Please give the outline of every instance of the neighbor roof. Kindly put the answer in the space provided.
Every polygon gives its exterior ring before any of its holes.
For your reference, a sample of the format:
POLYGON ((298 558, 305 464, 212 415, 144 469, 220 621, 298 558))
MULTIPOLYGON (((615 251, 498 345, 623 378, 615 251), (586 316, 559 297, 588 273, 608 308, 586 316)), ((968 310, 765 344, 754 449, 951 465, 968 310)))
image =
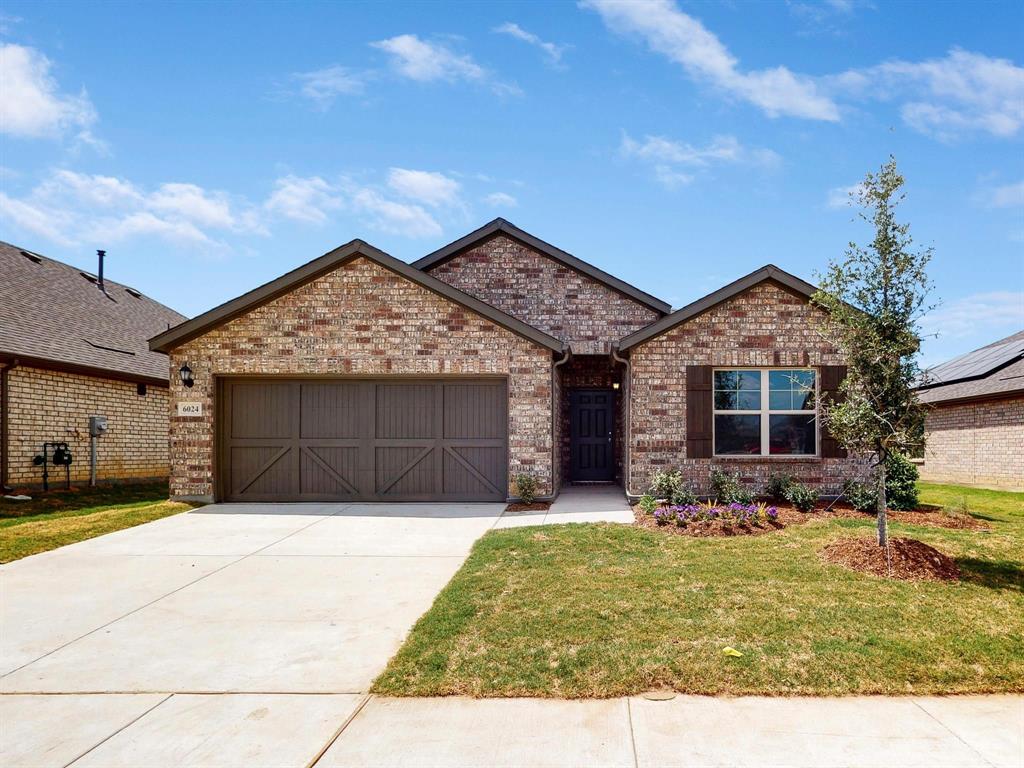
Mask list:
POLYGON ((105 279, 106 295, 97 287, 95 276, 66 264, 0 241, 0 359, 7 363, 17 358, 22 364, 64 368, 85 373, 167 385, 169 376, 167 356, 149 350, 147 340, 153 335, 183 320, 184 316, 131 288, 105 279))
POLYGON ((927 403, 940 403, 950 401, 1002 396, 1024 390, 1024 330, 1010 336, 936 366, 925 372, 926 383, 918 389, 920 401, 927 403))
POLYGON ((661 314, 665 314, 671 311, 671 305, 536 237, 517 227, 503 218, 497 219, 430 254, 414 262, 412 266, 426 271, 500 233, 504 234, 566 266, 583 274, 661 314))
POLYGON ((356 239, 282 276, 150 339, 150 349, 166 352, 228 321, 287 293, 304 284, 325 274, 358 257, 366 258, 395 273, 431 291, 467 308, 505 328, 544 347, 560 352, 565 348, 563 342, 413 267, 360 240, 356 239))
POLYGON ((764 281, 772 281, 791 291, 809 299, 817 291, 816 287, 774 265, 769 264, 753 272, 674 312, 620 340, 616 347, 620 351, 626 351, 662 334, 690 319, 711 309, 717 305, 764 281))

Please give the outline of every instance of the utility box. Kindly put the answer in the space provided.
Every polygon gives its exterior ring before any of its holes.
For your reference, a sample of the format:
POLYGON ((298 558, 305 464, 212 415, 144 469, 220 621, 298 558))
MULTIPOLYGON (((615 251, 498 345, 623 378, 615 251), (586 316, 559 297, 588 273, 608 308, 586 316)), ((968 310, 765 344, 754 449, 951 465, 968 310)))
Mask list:
POLYGON ((107 431, 108 427, 107 416, 89 416, 89 431, 90 437, 102 437, 107 431))

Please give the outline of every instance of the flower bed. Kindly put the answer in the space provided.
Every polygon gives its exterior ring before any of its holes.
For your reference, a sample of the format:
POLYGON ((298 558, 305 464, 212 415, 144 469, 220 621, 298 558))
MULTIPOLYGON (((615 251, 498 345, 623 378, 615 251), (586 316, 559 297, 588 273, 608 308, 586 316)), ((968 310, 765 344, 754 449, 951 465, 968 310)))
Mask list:
POLYGON ((657 528, 682 535, 699 536, 718 536, 753 535, 783 528, 784 524, 779 518, 778 508, 763 503, 741 504, 719 504, 709 503, 661 506, 649 515, 635 507, 636 523, 642 527, 657 528))

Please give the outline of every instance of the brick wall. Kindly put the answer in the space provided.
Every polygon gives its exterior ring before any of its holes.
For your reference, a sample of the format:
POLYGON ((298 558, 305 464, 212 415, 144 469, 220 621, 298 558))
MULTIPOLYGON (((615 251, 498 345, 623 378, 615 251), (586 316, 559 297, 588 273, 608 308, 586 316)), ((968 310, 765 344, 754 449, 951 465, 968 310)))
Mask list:
POLYGON ((930 481, 976 485, 1024 491, 1024 397, 935 406, 926 416, 926 442, 924 463, 921 467, 921 478, 930 481))
MULTIPOLYGON (((108 417, 109 430, 98 442, 98 481, 107 482, 167 478, 169 470, 167 435, 168 429, 168 389, 148 384, 146 396, 140 396, 134 383, 20 366, 9 372, 9 443, 8 482, 15 487, 40 485, 42 481, 42 469, 32 464, 32 458, 41 452, 42 442, 67 442, 72 453, 71 479, 78 484, 89 479, 89 443, 88 418, 92 415, 104 415, 108 417)), ((51 482, 63 482, 65 470, 53 467, 51 482)))
POLYGON ((171 491, 174 496, 212 497, 214 448, 214 376, 234 374, 328 375, 509 375, 509 479, 519 472, 532 472, 539 478, 541 495, 552 493, 551 352, 366 259, 359 258, 181 346, 170 355, 172 372, 187 362, 194 372, 195 386, 188 390, 176 382, 171 391, 171 491), (203 417, 177 417, 177 401, 203 402, 203 417))
POLYGON ((500 234, 483 243, 432 268, 432 275, 571 345, 575 354, 608 354, 612 343, 660 318, 658 313, 582 274, 559 263, 504 234, 500 234))
POLYGON ((807 301, 770 282, 763 282, 630 351, 631 369, 630 389, 628 490, 632 495, 647 492, 654 471, 679 467, 700 494, 706 492, 711 467, 737 471, 748 484, 760 489, 772 472, 787 472, 827 493, 839 492, 845 479, 863 474, 862 462, 855 459, 781 458, 735 458, 691 459, 686 457, 686 366, 691 365, 782 367, 808 367, 843 364, 841 356, 818 336, 813 309, 807 301))

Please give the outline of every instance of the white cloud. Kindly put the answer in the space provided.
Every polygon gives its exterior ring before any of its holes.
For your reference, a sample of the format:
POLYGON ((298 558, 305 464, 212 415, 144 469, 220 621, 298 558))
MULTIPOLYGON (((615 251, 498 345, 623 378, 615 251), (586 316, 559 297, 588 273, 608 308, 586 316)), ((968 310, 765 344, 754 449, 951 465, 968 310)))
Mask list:
POLYGON ((352 199, 356 211, 370 215, 369 224, 375 229, 412 238, 421 237, 432 237, 442 234, 443 230, 440 224, 426 211, 419 205, 403 203, 387 199, 379 192, 370 188, 362 188, 355 192, 352 199))
POLYGON ((518 200, 512 195, 502 192, 495 192, 489 194, 484 198, 484 202, 491 207, 513 208, 518 206, 518 200))
POLYGON ((452 82, 465 81, 486 84, 498 95, 517 95, 522 92, 516 85, 495 80, 490 72, 475 62, 470 55, 457 53, 441 43, 426 41, 413 34, 404 34, 370 44, 390 55, 392 68, 400 75, 418 82, 434 82, 439 81, 452 82))
POLYGON ((87 142, 95 141, 88 129, 98 119, 95 110, 84 89, 77 95, 62 92, 51 72, 52 63, 45 55, 33 48, 9 43, 0 46, 0 133, 23 138, 58 138, 70 131, 78 131, 87 142))
POLYGON ((635 140, 627 134, 623 134, 620 150, 624 157, 640 160, 652 166, 657 180, 669 189, 690 184, 696 177, 689 169, 707 168, 717 164, 731 164, 770 168, 778 166, 781 162, 781 157, 771 149, 746 147, 736 137, 729 135, 715 136, 707 146, 700 147, 659 136, 646 135, 642 141, 635 140))
POLYGON ((343 201, 336 189, 321 177, 300 177, 289 175, 278 179, 275 183, 275 189, 263 206, 270 212, 292 220, 309 223, 322 224, 328 220, 330 212, 338 210, 343 207, 343 201))
POLYGON ((741 70, 738 61, 719 40, 696 19, 682 12, 672 0, 583 0, 581 6, 598 12, 606 25, 616 33, 640 37, 652 51, 663 55, 681 66, 692 79, 709 84, 757 106, 772 118, 784 115, 818 120, 837 121, 840 115, 836 104, 822 92, 812 78, 794 73, 782 66, 769 69, 746 71, 741 70))
POLYGON ((524 29, 514 22, 505 22, 493 30, 494 32, 507 35, 536 47, 543 51, 551 64, 560 64, 562 56, 568 46, 542 40, 539 36, 524 29))
POLYGON ((945 58, 913 62, 894 60, 864 69, 850 70, 826 80, 834 90, 862 98, 901 102, 900 113, 905 123, 915 130, 948 141, 973 132, 983 132, 999 137, 1015 136, 1024 124, 1024 69, 1009 61, 953 48, 945 58))
POLYGON ((397 168, 389 169, 388 186, 400 195, 407 198, 432 207, 458 205, 462 204, 459 195, 461 184, 441 173, 397 168))
POLYGON ((332 104, 338 95, 350 95, 362 93, 365 85, 366 74, 356 72, 341 66, 335 65, 318 70, 294 74, 292 78, 300 83, 299 92, 305 97, 311 100, 318 109, 328 109, 332 104))
POLYGON ((858 183, 853 185, 842 187, 836 187, 829 190, 826 202, 827 207, 833 209, 843 209, 851 206, 856 205, 858 197, 863 188, 862 184, 858 183))
POLYGON ((995 187, 989 190, 982 196, 984 204, 993 208, 1015 208, 1024 207, 1024 181, 995 187))
POLYGON ((941 306, 924 317, 922 324, 926 334, 938 334, 943 338, 965 338, 971 336, 978 336, 992 340, 997 339, 1004 330, 1020 330, 1024 325, 1024 291, 994 291, 973 294, 941 306))
POLYGON ((35 186, 24 199, 17 199, 4 195, 0 200, 0 217, 26 230, 66 245, 86 241, 112 243, 143 235, 151 235, 174 241, 221 246, 210 233, 216 230, 244 234, 267 234, 263 224, 252 207, 245 203, 233 203, 226 193, 206 190, 194 184, 164 183, 150 193, 130 181, 117 177, 85 174, 59 168, 35 186))

